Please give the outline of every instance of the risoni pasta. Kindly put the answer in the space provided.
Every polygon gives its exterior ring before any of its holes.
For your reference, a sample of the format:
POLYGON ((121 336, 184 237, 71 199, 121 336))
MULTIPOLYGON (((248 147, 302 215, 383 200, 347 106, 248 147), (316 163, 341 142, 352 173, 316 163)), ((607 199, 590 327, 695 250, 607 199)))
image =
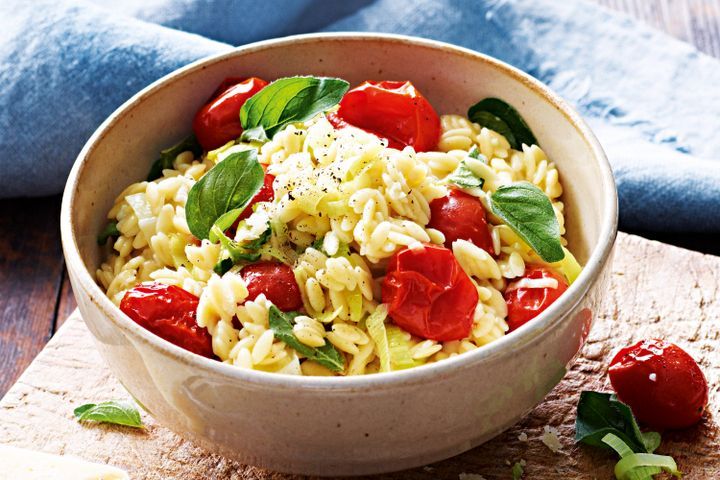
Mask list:
MULTIPOLYGON (((95 275, 110 299, 132 317, 146 300, 132 294, 138 285, 153 285, 169 299, 175 288, 189 292, 190 311, 171 310, 162 317, 199 342, 207 335, 213 358, 242 368, 301 375, 357 375, 412 367, 444 359, 488 345, 537 315, 573 281, 579 267, 565 245, 563 192, 557 168, 536 143, 515 145, 522 132, 510 132, 510 138, 491 128, 508 123, 484 124, 461 115, 434 115, 410 127, 401 119, 386 119, 402 126, 388 131, 387 122, 363 123, 362 118, 376 119, 377 112, 348 110, 354 92, 373 87, 389 98, 406 96, 410 88, 422 102, 405 107, 412 117, 414 108, 433 108, 408 82, 369 82, 344 94, 340 102, 273 131, 267 124, 260 124, 269 139, 236 135, 209 149, 211 132, 194 131, 201 145, 184 145, 166 152, 158 177, 132 184, 119 194, 107 217, 117 228, 107 248, 111 250, 95 275), (195 190, 205 188, 213 173, 239 159, 261 165, 265 184, 254 191, 250 205, 240 205, 234 220, 207 235, 199 235, 195 190), (557 229, 556 247, 565 258, 559 259, 533 246, 535 231, 512 222, 519 216, 506 213, 514 204, 504 198, 511 191, 515 196, 526 191, 557 229)), ((252 109, 277 82, 263 82, 242 108, 252 109)), ((162 337, 191 350, 187 341, 162 337)), ((148 318, 145 327, 163 337, 148 318)), ((208 223, 220 224, 219 214, 208 223)))

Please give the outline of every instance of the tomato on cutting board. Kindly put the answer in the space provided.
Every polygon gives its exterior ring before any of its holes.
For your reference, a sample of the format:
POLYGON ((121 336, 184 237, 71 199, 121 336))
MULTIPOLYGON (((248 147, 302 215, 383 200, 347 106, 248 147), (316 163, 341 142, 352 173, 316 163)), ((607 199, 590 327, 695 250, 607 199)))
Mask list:
POLYGON ((486 211, 479 199, 453 187, 447 196, 435 199, 430 202, 431 217, 427 227, 437 229, 445 235, 445 247, 451 248, 453 241, 460 239, 469 241, 494 256, 493 242, 488 225, 486 211))
POLYGON ((198 297, 176 286, 166 285, 158 283, 140 284, 127 291, 120 304, 120 309, 139 325, 158 336, 180 347, 197 354, 210 358, 214 358, 212 347, 212 338, 205 328, 198 326, 196 322, 196 312, 198 304, 198 297))
POLYGON ((468 275, 464 272, 450 250, 441 246, 425 244, 422 248, 405 248, 392 255, 382 287, 382 301, 388 305, 388 313, 393 322, 412 334, 422 338, 440 341, 460 340, 469 336, 478 300, 478 292, 468 275))
POLYGON ((418 152, 431 151, 438 143, 441 131, 440 119, 430 103, 409 81, 368 81, 347 92, 342 99, 338 111, 327 115, 331 123, 338 129, 350 125, 360 128, 388 140, 390 147, 400 149, 410 145, 418 152))
POLYGON ((660 429, 671 429, 688 427, 698 422, 702 416, 708 403, 708 385, 703 373, 693 358, 677 345, 661 340, 644 340, 619 351, 612 360, 608 372, 610 382, 619 399, 630 407, 638 420, 652 427, 660 429))
POLYGON ((299 287, 292 270, 289 266, 282 263, 266 261, 248 265, 243 268, 240 273, 246 283, 249 294, 247 300, 254 300, 258 295, 262 294, 279 309, 283 311, 291 311, 300 309, 303 305, 299 287))
POLYGON ((568 283, 564 277, 550 268, 541 266, 527 266, 523 276, 509 284, 505 292, 505 298, 508 309, 507 322, 511 332, 537 316, 558 299, 568 288, 568 283), (554 286, 542 286, 551 282, 554 286))
POLYGON ((239 137, 243 131, 239 116, 240 109, 247 100, 269 83, 254 76, 246 79, 230 78, 223 81, 211 100, 198 111, 193 120, 192 128, 199 143, 206 151, 218 148, 230 141, 239 137))

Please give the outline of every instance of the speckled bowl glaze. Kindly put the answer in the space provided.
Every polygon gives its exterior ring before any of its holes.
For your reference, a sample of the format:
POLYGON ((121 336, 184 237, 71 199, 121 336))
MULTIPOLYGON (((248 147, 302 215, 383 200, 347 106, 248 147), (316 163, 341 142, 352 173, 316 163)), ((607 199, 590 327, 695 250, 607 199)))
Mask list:
POLYGON ((608 279, 609 263, 617 226, 617 196, 611 171, 599 143, 577 113, 544 85, 504 63, 466 49, 422 39, 388 35, 334 34, 297 36, 252 44, 191 64, 155 82, 125 103, 100 126, 80 153, 68 180, 61 212, 62 239, 71 282, 83 316, 111 370, 145 409, 163 425, 210 450, 247 463, 285 472, 324 475, 369 474, 404 469, 448 458, 482 443, 506 429, 536 405, 559 382, 586 339, 608 279), (245 370, 194 355, 143 330, 116 308, 93 279, 102 256, 95 239, 116 196, 129 184, 144 178, 158 151, 189 134, 193 114, 226 76, 259 76, 269 79, 298 74, 337 76, 356 84, 366 79, 409 79, 426 95, 439 113, 465 113, 470 105, 487 96, 498 96, 516 107, 531 126, 545 152, 556 162, 563 180, 569 244, 585 267, 579 278, 561 298, 534 321, 486 347, 441 362, 403 371, 347 378, 301 377, 245 370))

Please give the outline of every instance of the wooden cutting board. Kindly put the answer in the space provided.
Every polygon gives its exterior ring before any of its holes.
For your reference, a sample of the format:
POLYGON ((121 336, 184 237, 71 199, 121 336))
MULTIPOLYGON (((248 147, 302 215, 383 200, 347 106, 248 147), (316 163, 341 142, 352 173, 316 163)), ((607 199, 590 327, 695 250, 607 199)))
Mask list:
MULTIPOLYGON (((659 453, 673 455, 688 479, 720 479, 720 353, 716 351, 720 343, 720 258, 689 251, 620 233, 616 247, 611 286, 590 337, 579 358, 564 379, 545 400, 517 425, 493 440, 467 453, 427 467, 376 477, 392 479, 461 479, 465 474, 480 474, 487 479, 511 479, 511 465, 522 458, 526 463, 524 479, 612 479, 613 455, 573 444, 575 408, 580 390, 607 390, 606 367, 613 349, 644 338, 667 338, 684 347, 698 360, 711 386, 710 412, 701 424, 687 431, 664 434, 659 453), (562 449, 555 454, 540 441, 545 425, 558 429, 562 449)), ((79 425, 73 418, 72 409, 81 404, 129 396, 111 375, 97 352, 79 313, 75 312, 0 403, 0 442, 60 454, 72 454, 92 461, 112 464, 126 469, 133 479, 278 479, 295 478, 239 464, 209 453, 178 437, 144 415, 148 427, 145 432, 105 425, 79 425)))

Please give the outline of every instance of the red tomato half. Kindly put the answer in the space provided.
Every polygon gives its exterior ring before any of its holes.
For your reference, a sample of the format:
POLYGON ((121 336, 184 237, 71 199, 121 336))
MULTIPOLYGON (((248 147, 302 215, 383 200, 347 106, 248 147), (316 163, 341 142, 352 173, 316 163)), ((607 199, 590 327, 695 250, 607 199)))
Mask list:
POLYGON ((139 285, 127 291, 120 304, 120 309, 139 325, 160 337, 180 347, 197 354, 210 358, 214 358, 212 347, 212 338, 205 328, 198 326, 196 322, 196 312, 198 304, 198 297, 178 287, 155 283, 139 285))
POLYGON ((235 223, 235 227, 240 221, 249 217, 253 212, 252 208, 256 203, 265 202, 270 202, 274 200, 273 182, 275 178, 273 175, 266 173, 264 177, 264 184, 251 200, 239 216, 235 223))
POLYGON ((349 124, 387 139, 391 147, 401 149, 409 145, 419 152, 431 150, 438 144, 441 130, 439 117, 431 105, 409 81, 367 81, 346 93, 341 101, 338 112, 327 116, 336 128, 341 128, 349 124))
POLYGON ((511 331, 520 327, 541 313, 560 297, 567 290, 568 285, 564 277, 549 268, 537 266, 531 266, 526 269, 524 276, 508 285, 505 295, 508 311, 507 322, 511 331), (551 278, 557 280, 558 288, 529 288, 518 285, 522 279, 544 279, 551 278))
POLYGON ((430 204, 431 216, 428 227, 441 231, 445 237, 445 247, 451 248, 453 241, 460 239, 466 240, 494 255, 493 243, 487 221, 486 212, 480 200, 457 189, 451 189, 447 196, 435 199, 430 204))
POLYGON ((303 305, 300 291, 293 272, 289 266, 278 262, 261 262, 244 267, 241 271, 241 275, 245 281, 249 292, 248 299, 253 301, 259 294, 265 294, 266 298, 282 311, 291 311, 300 309, 303 305))
POLYGON ((396 253, 390 260, 382 289, 382 301, 388 305, 389 315, 394 323, 416 336, 439 341, 459 340, 467 337, 472 327, 474 312, 478 302, 478 293, 473 283, 457 262, 451 251, 441 246, 426 245, 420 250, 406 248, 396 253))
POLYGON ((218 90, 225 86, 227 87, 223 90, 197 112, 194 118, 192 127, 197 139, 205 151, 220 147, 229 141, 238 138, 243 132, 239 117, 240 109, 245 101, 267 85, 266 81, 255 77, 251 77, 244 80, 233 78, 228 78, 223 82, 218 90), (231 84, 236 79, 239 83, 231 84))
POLYGON ((608 372, 610 381, 620 400, 629 405, 638 420, 654 428, 682 428, 690 426, 699 421, 708 403, 708 387, 706 379, 694 359, 686 352, 676 345, 660 340, 644 340, 619 351, 612 360, 608 372))

